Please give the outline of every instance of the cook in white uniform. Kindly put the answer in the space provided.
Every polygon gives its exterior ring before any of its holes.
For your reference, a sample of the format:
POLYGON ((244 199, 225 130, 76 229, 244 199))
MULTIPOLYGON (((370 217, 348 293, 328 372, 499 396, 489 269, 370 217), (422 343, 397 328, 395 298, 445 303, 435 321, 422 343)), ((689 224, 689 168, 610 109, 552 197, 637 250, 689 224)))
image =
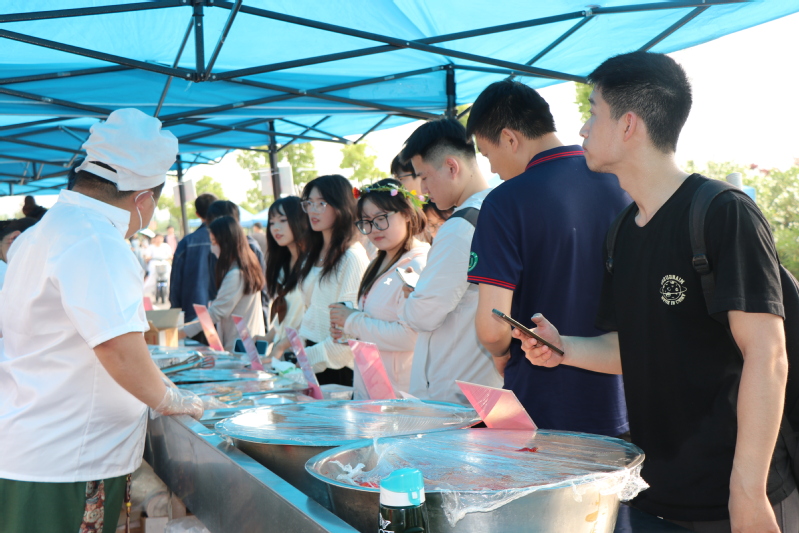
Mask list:
POLYGON ((141 464, 148 406, 163 415, 184 413, 202 417, 202 401, 195 395, 167 386, 150 356, 142 334, 147 328, 143 304, 143 271, 126 240, 150 222, 168 170, 176 158, 178 143, 172 134, 161 130, 161 122, 133 108, 113 112, 106 121, 92 127, 89 139, 83 146, 88 155, 79 168, 73 191, 62 191, 58 201, 37 225, 21 235, 9 249, 10 263, 0 298, 0 328, 5 344, 0 360, 0 532, 43 532, 114 531, 122 503, 126 477, 141 464))

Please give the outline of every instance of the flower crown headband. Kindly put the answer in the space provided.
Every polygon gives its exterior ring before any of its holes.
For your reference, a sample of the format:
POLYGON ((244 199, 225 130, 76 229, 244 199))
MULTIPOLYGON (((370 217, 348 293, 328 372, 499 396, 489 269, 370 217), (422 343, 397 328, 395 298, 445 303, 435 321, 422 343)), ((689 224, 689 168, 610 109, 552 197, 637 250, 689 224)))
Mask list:
POLYGON ((360 188, 353 188, 353 195, 357 201, 364 194, 375 192, 389 192, 391 196, 396 196, 400 194, 410 201, 414 205, 421 210, 426 199, 424 195, 418 194, 416 190, 408 191, 405 187, 392 184, 380 186, 367 186, 360 188))

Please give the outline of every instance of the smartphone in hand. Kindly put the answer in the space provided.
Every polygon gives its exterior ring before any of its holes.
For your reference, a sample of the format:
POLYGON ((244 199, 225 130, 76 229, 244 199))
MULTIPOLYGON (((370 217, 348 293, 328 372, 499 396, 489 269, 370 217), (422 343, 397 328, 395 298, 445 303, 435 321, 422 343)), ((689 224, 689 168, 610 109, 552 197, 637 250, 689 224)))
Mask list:
POLYGON ((420 274, 413 272, 406 272, 402 267, 397 267, 396 271, 400 279, 407 285, 415 289, 416 286, 420 277, 420 274))
POLYGON ((537 340, 539 343, 548 347, 556 353, 560 355, 565 354, 562 350, 544 339, 522 324, 498 310, 494 308, 492 311, 494 315, 503 320, 526 335, 537 340))

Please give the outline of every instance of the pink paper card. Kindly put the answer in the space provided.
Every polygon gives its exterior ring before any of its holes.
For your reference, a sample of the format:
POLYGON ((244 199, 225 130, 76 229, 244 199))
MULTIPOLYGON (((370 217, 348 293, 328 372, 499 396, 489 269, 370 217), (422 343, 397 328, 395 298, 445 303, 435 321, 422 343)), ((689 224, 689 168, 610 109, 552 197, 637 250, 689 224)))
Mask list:
POLYGON ((377 347, 375 344, 360 341, 350 340, 348 343, 353 352, 355 364, 356 364, 363 380, 370 399, 374 400, 393 399, 397 398, 389 379, 377 347))
POLYGON ((153 309, 152 300, 148 297, 146 295, 143 299, 143 302, 145 311, 152 311, 153 309))
POLYGON ((251 368, 254 370, 265 370, 262 364, 255 344, 242 317, 233 315, 231 317, 236 327, 240 337, 244 345, 251 362, 251 368))
POLYGON ((464 382, 456 380, 456 382, 466 397, 488 428, 505 429, 527 429, 536 430, 537 427, 516 396, 513 391, 464 382))
POLYGON ((316 376, 309 362, 304 349, 303 343, 297 331, 291 327, 285 330, 301 369, 309 385, 310 396, 316 399, 320 400, 324 398, 316 376))
POLYGON ((201 325, 202 329, 209 344, 209 347, 218 351, 225 351, 206 306, 195 304, 193 306, 201 325))

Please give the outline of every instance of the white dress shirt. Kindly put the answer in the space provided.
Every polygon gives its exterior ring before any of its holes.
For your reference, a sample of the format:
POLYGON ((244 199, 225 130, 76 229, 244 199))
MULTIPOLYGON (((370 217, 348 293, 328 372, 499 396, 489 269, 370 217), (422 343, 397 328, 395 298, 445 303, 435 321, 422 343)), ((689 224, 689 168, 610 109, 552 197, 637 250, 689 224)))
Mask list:
MULTIPOLYGON (((443 401, 470 405, 454 380, 460 380, 499 388, 503 387, 503 380, 496 370, 491 355, 479 342, 475 326, 475 321, 478 299, 478 287, 466 281, 474 227, 465 218, 453 217, 446 221, 439 230, 428 255, 427 263, 416 287, 399 313, 399 318, 418 333, 411 372, 410 394, 420 399, 443 401)), ((469 207, 480 208, 490 188, 470 196, 455 212, 469 207)))
POLYGON ((147 331, 142 294, 143 271, 124 238, 130 218, 128 212, 72 191, 62 191, 58 200, 41 221, 18 237, 9 251, 10 260, 4 288, 0 293, 0 329, 5 340, 0 360, 0 478, 38 482, 76 482, 105 479, 131 473, 141 464, 146 424, 146 406, 116 383, 97 358, 92 348, 122 334, 147 331))

